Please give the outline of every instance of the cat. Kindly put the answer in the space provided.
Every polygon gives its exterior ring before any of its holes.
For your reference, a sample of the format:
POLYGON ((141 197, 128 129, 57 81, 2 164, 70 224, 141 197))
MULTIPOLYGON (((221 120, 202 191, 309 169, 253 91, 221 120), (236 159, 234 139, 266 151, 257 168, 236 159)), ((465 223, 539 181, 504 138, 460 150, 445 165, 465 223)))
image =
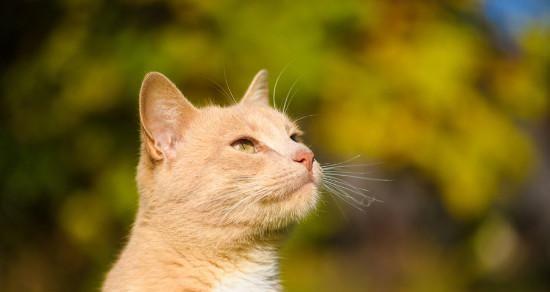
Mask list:
POLYGON ((318 189, 322 175, 322 171, 311 150, 300 142, 301 130, 283 113, 269 105, 268 72, 262 69, 254 78, 240 102, 226 107, 212 106, 198 108, 191 104, 171 81, 161 73, 151 72, 145 76, 140 90, 139 109, 141 128, 141 150, 136 177, 139 195, 139 206, 128 242, 103 283, 102 291, 281 291, 278 276, 277 250, 282 230, 290 224, 299 221, 314 209, 318 200, 318 189))

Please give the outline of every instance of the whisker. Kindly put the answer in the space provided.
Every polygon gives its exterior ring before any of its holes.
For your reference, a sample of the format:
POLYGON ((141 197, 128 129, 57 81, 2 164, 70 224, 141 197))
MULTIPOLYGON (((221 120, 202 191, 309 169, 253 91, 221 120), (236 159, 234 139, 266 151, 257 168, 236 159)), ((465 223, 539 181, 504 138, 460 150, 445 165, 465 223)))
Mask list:
POLYGON ((327 182, 330 184, 334 187, 337 188, 341 188, 350 192, 354 194, 358 195, 362 197, 362 201, 367 200, 368 202, 368 206, 374 202, 382 202, 382 201, 377 199, 377 198, 370 196, 367 195, 359 191, 352 188, 347 187, 334 182, 327 182))
POLYGON ((292 84, 288 91, 284 101, 283 107, 282 109, 283 113, 287 113, 286 112, 288 108, 289 104, 287 106, 287 103, 289 96, 293 90, 297 83, 300 79, 302 77, 298 77, 292 84))
POLYGON ((357 155, 353 156, 353 157, 341 162, 337 163, 333 163, 323 164, 323 166, 327 166, 329 167, 334 166, 341 165, 356 159, 360 157, 360 155, 357 155))
POLYGON ((328 183, 335 187, 337 187, 340 191, 347 190, 358 195, 362 197, 368 197, 367 195, 361 192, 361 190, 365 192, 369 192, 368 190, 362 189, 357 189, 354 187, 350 185, 348 185, 344 183, 328 179, 326 179, 322 182, 324 183, 328 183))
POLYGON ((229 85, 226 73, 225 66, 224 68, 224 75, 225 83, 234 102, 237 103, 237 102, 229 86, 229 85))
POLYGON ((297 94, 298 91, 297 91, 293 93, 292 94, 289 99, 288 104, 285 110, 285 114, 287 112, 290 107, 291 104, 294 98, 297 94))
POLYGON ((249 193, 245 193, 243 198, 226 210, 224 215, 221 219, 221 222, 226 222, 226 219, 230 217, 237 211, 238 211, 240 207, 245 207, 242 209, 246 210, 246 207, 251 205, 257 202, 265 197, 265 196, 270 194, 269 190, 264 189, 261 189, 257 190, 253 190, 249 193), (251 195, 250 193, 254 193, 256 195, 251 195))
POLYGON ((364 207, 364 205, 362 202, 358 201, 354 198, 334 188, 327 184, 324 184, 324 188, 326 188, 331 194, 335 195, 341 199, 343 201, 349 205, 361 211, 365 210, 358 206, 360 206, 364 207), (352 201, 348 201, 348 200, 348 199, 352 201))
POLYGON ((377 162, 372 162, 374 163, 355 164, 338 165, 332 166, 328 166, 322 165, 320 166, 324 169, 322 170, 332 170, 336 169, 336 170, 340 169, 345 170, 348 168, 362 168, 379 165, 383 163, 377 162))
MULTIPOLYGON (((344 211, 340 206, 340 205, 336 199, 330 192, 330 191, 323 186, 320 190, 321 194, 324 193, 326 193, 329 198, 333 201, 335 206, 337 207, 339 211, 342 216, 346 217, 346 215, 344 211)), ((325 197, 324 195, 323 197, 325 197)))
POLYGON ((335 173, 328 173, 328 176, 346 177, 350 178, 354 178, 363 180, 374 181, 379 181, 384 182, 393 181, 389 179, 375 178, 363 176, 352 175, 335 173))
POLYGON ((285 113, 286 114, 289 108, 291 103, 292 103, 292 101, 298 92, 296 91, 295 93, 294 91, 288 100, 288 104, 284 107, 286 108, 283 108, 283 113, 285 113))
MULTIPOLYGON (((359 192, 360 191, 366 192, 370 193, 372 191, 352 184, 345 180, 340 178, 327 176, 325 176, 324 175, 323 180, 326 180, 336 183, 345 187, 351 188, 359 192)), ((371 196, 368 196, 371 198, 376 201, 380 202, 384 202, 371 196)))
POLYGON ((331 169, 327 170, 323 169, 323 173, 328 174, 334 173, 341 174, 353 174, 357 175, 370 174, 373 172, 371 171, 353 171, 347 170, 331 169))
POLYGON ((273 101, 273 106, 276 110, 277 109, 276 100, 276 92, 278 83, 282 75, 286 70, 290 64, 289 62, 279 73, 275 81, 274 86, 272 99, 273 101))
POLYGON ((330 182, 326 182, 330 185, 340 191, 347 194, 349 197, 353 197, 355 200, 355 197, 351 194, 354 194, 360 197, 360 201, 363 203, 364 201, 368 201, 368 205, 370 205, 373 201, 377 201, 376 199, 370 196, 368 196, 358 191, 356 191, 338 184, 330 182))
POLYGON ((363 207, 368 207, 374 202, 383 202, 373 197, 358 193, 354 193, 361 195, 361 198, 359 199, 356 198, 344 190, 340 189, 342 186, 337 185, 328 183, 333 187, 333 188, 343 194, 347 194, 345 195, 354 202, 358 204, 363 207))
POLYGON ((233 99, 228 92, 224 89, 222 85, 215 81, 211 79, 207 78, 207 80, 214 84, 216 86, 216 90, 220 93, 225 97, 230 98, 228 99, 233 99))
POLYGON ((375 202, 383 202, 370 195, 367 194, 372 192, 367 189, 351 183, 347 179, 354 179, 368 181, 391 181, 391 180, 366 176, 371 172, 363 170, 366 167, 378 164, 380 163, 349 163, 361 157, 360 155, 356 155, 339 163, 333 163, 321 164, 322 174, 322 182, 325 189, 348 204, 353 205, 355 208, 363 210, 362 208, 368 207, 375 202))
POLYGON ((370 190, 356 186, 352 185, 349 183, 343 180, 336 178, 330 178, 326 177, 323 179, 327 180, 331 181, 331 182, 340 184, 346 187, 349 187, 354 189, 358 191, 368 192, 372 192, 370 190))
POLYGON ((308 117, 316 116, 316 114, 312 114, 308 115, 305 115, 301 117, 294 120, 293 122, 296 123, 301 120, 308 117))

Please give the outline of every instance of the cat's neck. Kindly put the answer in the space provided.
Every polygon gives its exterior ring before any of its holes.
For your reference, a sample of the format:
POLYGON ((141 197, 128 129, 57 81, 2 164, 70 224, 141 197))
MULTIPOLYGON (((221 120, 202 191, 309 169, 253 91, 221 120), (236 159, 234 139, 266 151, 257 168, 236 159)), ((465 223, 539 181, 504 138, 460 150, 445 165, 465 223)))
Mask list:
POLYGON ((217 292, 226 291, 280 291, 280 287, 278 277, 278 269, 275 251, 271 250, 254 250, 249 253, 247 258, 235 263, 235 268, 225 272, 214 286, 212 290, 217 292))
POLYGON ((191 241, 186 242, 165 240, 162 235, 151 226, 143 226, 137 223, 133 229, 131 237, 117 265, 123 265, 122 271, 128 271, 136 276, 136 287, 148 287, 142 291, 160 290, 168 291, 175 287, 185 290, 210 291, 279 291, 278 270, 275 243, 266 241, 254 243, 249 242, 231 247, 225 246, 220 247, 215 244, 202 241, 191 241))

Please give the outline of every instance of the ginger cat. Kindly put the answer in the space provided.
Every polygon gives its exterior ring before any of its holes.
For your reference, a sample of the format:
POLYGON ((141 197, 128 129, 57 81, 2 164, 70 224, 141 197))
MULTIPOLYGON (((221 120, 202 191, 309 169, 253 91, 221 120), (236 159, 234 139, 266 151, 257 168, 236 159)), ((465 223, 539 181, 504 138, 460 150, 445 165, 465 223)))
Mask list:
POLYGON ((188 101, 170 80, 160 73, 150 73, 145 76, 140 93, 141 153, 137 171, 137 184, 140 197, 138 210, 128 243, 103 283, 103 291, 280 291, 276 252, 281 229, 307 215, 315 206, 318 199, 317 189, 321 179, 321 168, 310 149, 298 141, 301 131, 284 114, 269 106, 267 72, 263 70, 257 74, 240 102, 227 107, 211 106, 198 109, 188 101))

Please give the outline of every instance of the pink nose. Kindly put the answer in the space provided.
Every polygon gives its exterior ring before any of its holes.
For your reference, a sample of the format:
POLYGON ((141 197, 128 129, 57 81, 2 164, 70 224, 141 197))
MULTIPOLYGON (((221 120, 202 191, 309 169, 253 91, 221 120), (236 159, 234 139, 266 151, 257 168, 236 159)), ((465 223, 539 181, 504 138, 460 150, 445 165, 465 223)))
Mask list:
POLYGON ((304 165, 308 171, 312 171, 312 166, 314 159, 314 153, 309 150, 298 150, 294 155, 293 159, 294 161, 304 165))

